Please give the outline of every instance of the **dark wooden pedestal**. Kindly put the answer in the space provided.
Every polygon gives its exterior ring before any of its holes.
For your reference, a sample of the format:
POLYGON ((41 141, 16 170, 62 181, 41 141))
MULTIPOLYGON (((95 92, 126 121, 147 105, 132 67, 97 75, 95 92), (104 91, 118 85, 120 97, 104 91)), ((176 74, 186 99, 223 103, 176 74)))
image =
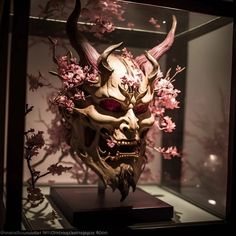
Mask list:
POLYGON ((120 202, 120 193, 117 191, 113 192, 109 187, 104 194, 98 194, 98 190, 97 187, 51 187, 50 197, 70 223, 77 228, 88 228, 97 227, 101 228, 116 227, 125 227, 132 224, 143 222, 151 222, 169 220, 173 217, 173 207, 166 203, 137 188, 135 192, 130 192, 128 197, 122 202, 120 202))

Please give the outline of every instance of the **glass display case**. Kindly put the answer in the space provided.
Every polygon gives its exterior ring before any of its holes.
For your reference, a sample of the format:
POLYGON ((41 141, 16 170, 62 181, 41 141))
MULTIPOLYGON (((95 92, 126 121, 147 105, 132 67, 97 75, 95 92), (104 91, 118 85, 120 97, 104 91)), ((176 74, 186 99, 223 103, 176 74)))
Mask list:
MULTIPOLYGON (((170 232, 185 232, 227 229, 232 226, 234 212, 233 191, 235 180, 233 173, 235 167, 233 142, 235 137, 234 125, 235 119, 235 73, 233 69, 235 65, 235 25, 233 13, 233 1, 198 1, 197 5, 194 1, 158 1, 154 4, 148 1, 93 1, 81 0, 81 13, 76 26, 100 54, 111 45, 123 42, 122 47, 116 49, 116 53, 125 53, 134 59, 164 42, 172 26, 173 15, 178 20, 172 46, 157 60, 164 78, 168 78, 174 88, 168 87, 168 97, 173 90, 177 95, 170 98, 176 103, 165 107, 165 116, 159 116, 149 132, 145 155, 147 162, 137 184, 137 189, 165 203, 172 208, 171 217, 153 218, 149 215, 166 214, 144 210, 150 208, 148 201, 142 206, 143 212, 132 213, 135 220, 113 229, 127 231, 131 233, 170 232), (172 126, 171 131, 166 127, 162 126, 167 116, 172 126), (146 214, 146 221, 137 214, 146 214)), ((95 234, 112 234, 113 226, 103 224, 92 228, 75 225, 64 209, 53 196, 53 188, 73 189, 94 188, 104 191, 100 181, 94 172, 71 152, 62 125, 61 119, 52 103, 61 86, 61 81, 57 73, 59 65, 55 61, 69 51, 79 60, 77 53, 71 45, 66 29, 66 22, 74 7, 75 1, 34 0, 20 4, 16 1, 1 1, 1 47, 0 51, 1 127, 1 182, 1 229, 8 231, 23 230, 52 231, 91 232, 95 234), (38 144, 32 147, 32 140, 38 144), (17 219, 12 221, 13 214, 17 219)), ((119 198, 115 200, 119 209, 132 208, 132 200, 130 204, 124 202, 135 198, 136 191, 130 192, 122 204, 119 198)), ((95 217, 102 217, 102 212, 95 217)))

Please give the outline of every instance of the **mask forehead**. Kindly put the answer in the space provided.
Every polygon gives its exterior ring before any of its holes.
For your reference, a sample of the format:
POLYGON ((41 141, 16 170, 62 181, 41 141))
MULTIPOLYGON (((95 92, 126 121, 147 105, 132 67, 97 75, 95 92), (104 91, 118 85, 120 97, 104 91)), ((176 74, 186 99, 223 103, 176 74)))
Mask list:
MULTIPOLYGON (((108 61, 109 64, 113 70, 111 74, 104 85, 97 89, 97 90, 94 94, 95 97, 100 98, 107 98, 105 97, 113 98, 120 101, 124 101, 127 100, 127 91, 130 95, 128 96, 132 97, 132 93, 137 95, 138 94, 151 93, 150 88, 147 77, 145 76, 143 72, 136 63, 132 59, 114 55, 113 54, 109 56, 108 61), (126 91, 125 93, 121 90, 126 91)), ((144 98, 144 102, 150 102, 151 97, 147 95, 145 100, 144 98)))

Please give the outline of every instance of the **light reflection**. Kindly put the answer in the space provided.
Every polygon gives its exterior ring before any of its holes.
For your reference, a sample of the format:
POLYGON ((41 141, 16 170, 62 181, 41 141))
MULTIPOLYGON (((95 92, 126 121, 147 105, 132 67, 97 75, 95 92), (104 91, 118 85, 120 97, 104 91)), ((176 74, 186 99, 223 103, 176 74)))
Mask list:
POLYGON ((210 161, 215 162, 217 160, 217 156, 213 154, 211 154, 209 155, 210 161))
POLYGON ((210 199, 209 198, 208 203, 212 205, 216 205, 216 201, 212 199, 210 199))

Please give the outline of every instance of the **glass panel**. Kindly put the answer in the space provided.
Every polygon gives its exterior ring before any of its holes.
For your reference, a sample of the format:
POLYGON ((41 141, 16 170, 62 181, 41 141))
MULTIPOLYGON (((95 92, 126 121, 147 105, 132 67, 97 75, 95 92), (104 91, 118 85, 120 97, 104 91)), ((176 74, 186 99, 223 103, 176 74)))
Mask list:
POLYGON ((188 42, 187 89, 186 87, 185 110, 185 122, 184 151, 186 158, 183 164, 183 179, 181 193, 222 214, 225 213, 226 198, 227 178, 228 139, 229 133, 230 88, 231 84, 232 40, 233 24, 229 24, 225 26, 203 35, 188 42))
MULTIPOLYGON (((173 15, 178 14, 179 10, 173 8, 169 8, 144 4, 135 3, 127 1, 115 1, 115 3, 111 5, 107 5, 111 8, 107 9, 106 3, 103 4, 102 12, 108 13, 106 17, 114 22, 115 27, 118 29, 137 31, 153 32, 154 33, 165 34, 168 30, 166 27, 166 25, 173 15)), ((50 1, 46 0, 42 1, 37 0, 32 2, 31 18, 40 18, 46 19, 50 21, 59 21, 65 22, 68 16, 73 9, 74 1, 50 1)), ((187 12, 190 14, 189 26, 189 30, 201 26, 210 22, 218 18, 218 16, 209 15, 191 12, 187 12)), ((102 13, 97 12, 101 9, 99 9, 95 12, 89 12, 93 9, 97 7, 99 1, 92 1, 82 0, 81 3, 82 8, 87 8, 89 15, 83 14, 83 12, 79 22, 82 24, 89 24, 89 22, 84 20, 89 16, 91 22, 96 17, 102 13), (94 16, 91 14, 94 13, 94 16)), ((178 19, 178 23, 177 34, 181 33, 186 30, 182 26, 186 19, 180 16, 178 19)), ((180 12, 186 12, 185 10, 180 12)))

